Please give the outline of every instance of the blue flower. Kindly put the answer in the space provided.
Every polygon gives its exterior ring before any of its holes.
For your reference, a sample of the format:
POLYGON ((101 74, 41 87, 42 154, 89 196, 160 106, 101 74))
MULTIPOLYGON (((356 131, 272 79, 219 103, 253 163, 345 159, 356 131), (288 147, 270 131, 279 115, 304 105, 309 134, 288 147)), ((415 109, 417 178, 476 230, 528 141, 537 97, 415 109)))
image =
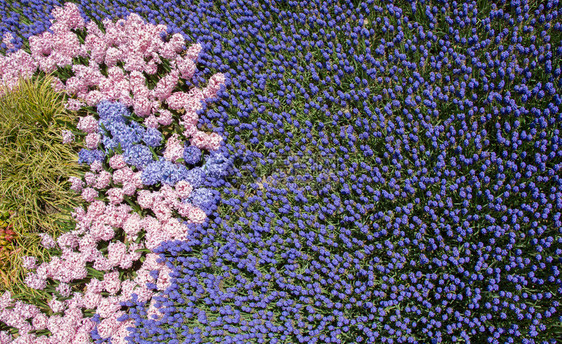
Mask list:
POLYGON ((126 162, 133 165, 139 169, 141 169, 152 162, 153 162, 153 157, 152 153, 148 147, 144 145, 136 144, 125 150, 124 154, 123 154, 126 162))
POLYGON ((145 133, 144 134, 142 139, 148 146, 153 147, 157 147, 161 145, 162 144, 162 140, 163 138, 161 132, 154 128, 147 128, 145 133))
POLYGON ((201 159, 202 154, 200 149, 194 146, 186 146, 184 150, 183 157, 184 160, 186 164, 190 165, 194 165, 198 163, 201 159))

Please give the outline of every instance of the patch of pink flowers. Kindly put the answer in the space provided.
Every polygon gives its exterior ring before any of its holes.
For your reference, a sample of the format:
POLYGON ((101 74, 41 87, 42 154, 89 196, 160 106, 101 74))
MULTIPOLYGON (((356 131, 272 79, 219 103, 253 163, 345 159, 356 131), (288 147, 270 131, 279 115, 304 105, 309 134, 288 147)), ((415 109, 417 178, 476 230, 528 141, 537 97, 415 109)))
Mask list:
MULTIPOLYGON (((147 283, 155 283, 159 292, 171 285, 170 268, 159 262, 154 250, 164 240, 188 240, 188 227, 178 217, 185 219, 187 223, 203 223, 206 218, 204 211, 193 205, 182 201, 191 194, 193 187, 186 180, 153 192, 142 187, 141 172, 135 172, 118 153, 109 158, 109 170, 104 170, 101 162, 92 163, 84 178, 70 177, 71 188, 90 204, 85 208, 76 208, 72 215, 76 223, 75 230, 55 238, 41 233, 41 244, 48 248, 59 248, 63 253, 47 262, 38 263, 34 257, 24 257, 23 266, 29 270, 24 282, 31 288, 43 290, 48 286, 56 286, 47 304, 55 315, 47 316, 38 307, 13 299, 9 291, 0 296, 0 321, 20 331, 15 338, 6 332, 0 330, 0 343, 91 343, 90 333, 95 327, 102 338, 111 338, 112 343, 124 343, 133 320, 117 321, 123 314, 119 302, 131 300, 133 292, 142 301, 150 302, 149 316, 160 316, 153 299, 155 292, 147 287, 147 283), (134 279, 120 280, 120 272, 129 269, 144 256, 141 268, 133 272, 134 279), (101 321, 98 325, 83 314, 85 310, 95 310, 101 321), (70 287, 74 281, 88 279, 85 290, 70 287), (35 335, 32 331, 50 330, 51 336, 35 335), (156 279, 149 273, 154 270, 160 271, 156 279), (142 216, 135 209, 147 212, 154 214, 142 216)), ((0 57, 0 83, 12 89, 18 77, 31 78, 38 70, 48 73, 55 72, 59 67, 71 66, 75 75, 65 80, 55 78, 53 87, 71 96, 66 105, 67 109, 78 110, 87 105, 92 106, 103 100, 118 101, 132 108, 135 114, 143 118, 145 126, 155 128, 172 124, 177 111, 181 111, 182 137, 193 145, 206 150, 218 149, 223 139, 219 134, 201 132, 197 127, 198 118, 197 111, 203 108, 203 102, 214 99, 226 80, 223 74, 213 75, 204 89, 195 88, 187 92, 174 91, 181 79, 190 79, 194 74, 201 47, 198 43, 185 50, 184 37, 176 33, 165 43, 159 34, 166 31, 166 26, 147 24, 135 13, 115 23, 109 20, 103 20, 105 34, 93 21, 85 23, 76 5, 67 2, 64 7, 53 10, 52 33, 46 32, 29 38, 31 53, 19 51, 0 57), (154 77, 164 58, 170 63, 170 72, 160 77, 152 91, 148 88, 145 74, 154 77), (76 57, 88 58, 89 66, 72 64, 76 57), (80 30, 87 32, 83 45, 79 39, 80 30), (100 70, 101 64, 107 65, 107 77, 100 70)), ((84 145, 93 150, 101 143, 98 122, 94 116, 81 117, 76 127, 85 134, 84 145)), ((174 134, 167 142, 163 158, 175 162, 182 157, 183 144, 181 136, 174 134)), ((73 132, 65 131, 62 138, 65 143, 75 140, 73 132)), ((7 45, 12 37, 6 36, 2 38, 7 45)))

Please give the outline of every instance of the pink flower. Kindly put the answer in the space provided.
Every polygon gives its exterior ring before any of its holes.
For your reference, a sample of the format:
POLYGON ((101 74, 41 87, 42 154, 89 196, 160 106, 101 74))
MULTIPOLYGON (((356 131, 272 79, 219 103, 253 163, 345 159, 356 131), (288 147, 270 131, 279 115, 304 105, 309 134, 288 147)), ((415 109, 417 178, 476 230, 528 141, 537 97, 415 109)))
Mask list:
POLYGON ((92 186, 95 182, 96 180, 96 176, 94 173, 90 172, 86 172, 84 176, 85 181, 88 186, 92 186))
POLYGON ((46 328, 48 319, 46 315, 42 313, 38 313, 35 317, 32 318, 32 323, 34 330, 42 330, 46 328))
POLYGON ((123 202, 124 198, 124 196, 123 189, 119 188, 111 188, 105 193, 108 195, 109 199, 112 204, 117 205, 123 202))
POLYGON ((113 332, 117 330, 119 326, 119 322, 116 319, 112 318, 108 318, 103 320, 102 320, 100 324, 97 326, 97 330, 100 337, 105 338, 109 338, 113 333, 113 332))
POLYGON ((62 297, 66 297, 70 296, 71 292, 70 286, 66 283, 61 282, 57 287, 56 290, 62 297))
POLYGON ((77 5, 72 3, 65 3, 63 8, 56 5, 51 14, 55 18, 50 22, 54 23, 58 23, 68 30, 72 29, 83 28, 85 27, 85 22, 80 13, 79 9, 77 5))
POLYGON ((113 266, 110 261, 106 258, 102 256, 98 256, 94 262, 93 267, 95 270, 102 271, 108 271, 112 269, 114 267, 113 266))
POLYGON ((95 222, 91 227, 90 233, 93 235, 94 239, 99 240, 108 241, 114 237, 115 233, 112 227, 108 225, 104 224, 100 222, 95 222))
POLYGON ((81 195, 84 200, 88 202, 92 202, 96 199, 95 198, 99 196, 97 191, 94 189, 90 187, 83 189, 82 193, 81 195))
POLYGON ((61 235, 57 238, 57 242, 60 248, 62 249, 66 247, 70 248, 72 249, 77 247, 78 245, 79 239, 77 235, 72 233, 65 233, 61 235))
POLYGON ((179 135, 174 133, 168 140, 166 144, 166 149, 163 155, 165 159, 174 162, 178 159, 182 158, 183 156, 184 147, 183 143, 179 140, 179 135))
POLYGON ((46 233, 40 233, 38 234, 42 239, 41 244, 45 247, 51 249, 49 248, 54 248, 56 245, 56 243, 50 235, 46 233))
POLYGON ((98 133, 91 133, 87 135, 85 139, 85 144, 86 148, 91 149, 96 149, 99 144, 101 140, 101 135, 98 133))
MULTIPOLYGON (((116 313, 121 310, 121 306, 113 297, 109 297, 107 298, 102 299, 96 310, 96 313, 99 314, 102 319, 109 318, 116 313)), ((106 276, 108 275, 107 273, 106 276)))
POLYGON ((70 188, 76 192, 81 192, 82 189, 84 185, 84 183, 80 178, 72 176, 72 177, 69 178, 69 180, 72 184, 72 186, 70 188))
POLYGON ((193 189, 192 185, 189 182, 182 180, 175 184, 175 190, 177 191, 178 195, 181 199, 185 199, 189 197, 190 196, 193 189))
POLYGON ((46 286, 46 279, 39 277, 39 275, 34 273, 28 273, 24 281, 25 284, 29 287, 37 290, 41 290, 45 288, 46 286))
POLYGON ((83 302, 86 309, 94 309, 98 306, 101 301, 102 296, 99 293, 88 290, 84 295, 83 302))
POLYGON ((127 166, 127 165, 123 156, 118 154, 113 156, 109 159, 109 164, 112 169, 117 170, 127 166))
POLYGON ((112 175, 110 172, 104 170, 100 172, 96 179, 96 184, 95 182, 94 188, 99 189, 99 190, 107 188, 110 184, 112 175))
POLYGON ((62 130, 63 144, 65 144, 73 142, 75 137, 73 133, 71 131, 67 130, 62 130))
POLYGON ((22 266, 26 269, 35 269, 37 265, 36 264, 36 257, 30 256, 23 256, 22 259, 22 266))
POLYGON ((133 170, 129 167, 127 166, 113 172, 113 179, 114 183, 119 184, 123 184, 124 181, 128 179, 134 174, 133 170))
POLYGON ((196 68, 196 66, 192 59, 188 57, 183 58, 179 57, 181 58, 176 59, 176 65, 181 77, 182 78, 188 80, 192 78, 195 72, 196 68))
POLYGON ((125 244, 119 241, 115 241, 117 242, 111 242, 108 246, 108 259, 113 266, 115 266, 119 265, 119 262, 123 259, 127 252, 127 248, 125 244))
POLYGON ((146 189, 144 190, 140 190, 137 194, 137 202, 141 208, 146 209, 151 208, 153 203, 153 195, 151 191, 146 189))
POLYGON ((156 86, 152 91, 153 96, 157 99, 161 101, 165 100, 171 95, 173 90, 176 86, 178 82, 179 78, 179 73, 177 70, 173 70, 164 77, 159 80, 156 86))
MULTIPOLYGON (((119 274, 117 270, 112 272, 104 274, 104 289, 109 293, 112 295, 116 295, 116 293, 120 290, 121 282, 119 278, 119 274)), ((119 265, 120 261, 124 258, 122 258, 116 263, 119 263, 115 265, 119 265)))
POLYGON ((6 45, 6 49, 11 50, 11 49, 15 49, 15 47, 12 42, 12 41, 14 38, 12 34, 8 32, 3 35, 2 42, 3 43, 6 45))
POLYGON ((48 302, 48 304, 51 309, 54 313, 58 313, 63 312, 66 308, 66 307, 65 303, 62 302, 57 300, 53 295, 52 299, 48 302))
POLYGON ((90 170, 93 172, 100 172, 103 168, 102 162, 100 160, 96 160, 91 164, 90 165, 90 170))
POLYGON ((88 115, 88 116, 80 118, 77 127, 78 129, 83 131, 87 133, 91 133, 98 132, 99 127, 98 126, 98 122, 92 115, 88 115))
POLYGON ((198 43, 190 46, 186 53, 186 57, 190 58, 191 59, 195 62, 197 60, 202 49, 202 46, 198 43))
POLYGON ((191 211, 187 215, 189 219, 192 223, 199 224, 203 223, 206 219, 206 215, 204 211, 197 207, 192 207, 191 211))
POLYGON ((65 108, 71 111, 78 111, 87 104, 84 103, 76 99, 70 99, 66 102, 65 107, 65 108))
POLYGON ((109 47, 106 52, 105 60, 105 64, 109 67, 111 67, 115 66, 117 62, 122 60, 124 55, 122 50, 119 49, 114 47, 109 47))
POLYGON ((144 121, 144 125, 148 128, 153 128, 157 129, 159 126, 159 124, 158 120, 155 115, 149 115, 151 116, 147 116, 144 121))
POLYGON ((160 111, 160 115, 158 118, 158 123, 165 126, 170 125, 173 121, 173 116, 171 112, 167 110, 163 109, 161 110, 160 111))

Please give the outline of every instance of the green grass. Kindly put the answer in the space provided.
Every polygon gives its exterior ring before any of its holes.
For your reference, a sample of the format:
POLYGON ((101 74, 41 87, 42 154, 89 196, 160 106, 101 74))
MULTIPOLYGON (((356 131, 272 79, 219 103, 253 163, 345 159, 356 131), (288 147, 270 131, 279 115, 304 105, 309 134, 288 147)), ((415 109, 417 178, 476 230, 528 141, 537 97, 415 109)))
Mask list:
POLYGON ((20 80, 18 86, 0 98, 0 192, 3 196, 0 200, 0 211, 9 211, 15 214, 9 220, 16 235, 8 261, 0 271, 0 289, 10 290, 15 294, 37 293, 24 286, 25 271, 21 266, 21 257, 26 255, 35 256, 41 261, 49 257, 49 252, 40 245, 39 233, 47 233, 54 237, 70 229, 73 220, 70 214, 74 207, 83 203, 79 196, 69 188, 68 177, 73 176, 81 176, 84 172, 77 162, 78 143, 63 144, 61 133, 62 129, 71 129, 77 120, 77 115, 64 109, 64 96, 51 88, 51 76, 37 76, 28 80, 20 80))

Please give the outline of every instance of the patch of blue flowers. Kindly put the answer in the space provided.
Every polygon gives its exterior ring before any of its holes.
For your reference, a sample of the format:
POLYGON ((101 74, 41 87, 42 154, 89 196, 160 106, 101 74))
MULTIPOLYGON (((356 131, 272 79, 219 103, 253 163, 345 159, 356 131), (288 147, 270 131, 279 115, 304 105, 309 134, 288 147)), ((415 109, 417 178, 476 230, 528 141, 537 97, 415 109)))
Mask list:
MULTIPOLYGON (((212 2, 182 3, 181 7, 167 1, 139 2, 128 6, 109 1, 97 4, 85 0, 79 3, 91 19, 115 18, 134 11, 153 23, 162 23, 204 47, 194 82, 220 70, 230 82, 218 101, 201 114, 202 124, 227 138, 220 157, 203 159, 187 148, 183 160, 195 170, 189 178, 200 187, 219 191, 220 201, 206 223, 194 228, 190 242, 169 242, 160 248, 175 276, 171 287, 158 297, 162 320, 145 318, 146 305, 131 299, 129 316, 137 324, 131 335, 132 343, 304 343, 555 343, 561 339, 562 192, 561 99, 562 7, 559 1, 374 1, 212 2), (206 181, 218 165, 233 158, 235 171, 232 177, 206 181)), ((23 35, 46 28, 42 6, 52 3, 30 0, 29 9, 21 9, 27 23, 6 2, 0 5, 7 19, 2 28, 23 35)), ((202 206, 213 196, 204 190, 193 193, 202 206)))

